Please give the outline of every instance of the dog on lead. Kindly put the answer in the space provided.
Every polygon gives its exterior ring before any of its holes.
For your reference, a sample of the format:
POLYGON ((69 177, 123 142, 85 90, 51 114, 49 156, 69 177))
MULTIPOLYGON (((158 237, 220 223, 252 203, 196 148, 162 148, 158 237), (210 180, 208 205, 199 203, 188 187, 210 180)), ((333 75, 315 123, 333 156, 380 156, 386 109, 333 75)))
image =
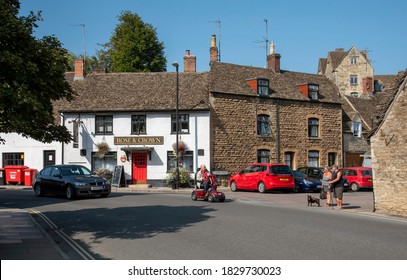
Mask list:
POLYGON ((312 195, 307 195, 307 197, 308 205, 306 206, 312 206, 314 203, 318 205, 319 208, 320 206, 320 199, 316 197, 310 196, 312 195))

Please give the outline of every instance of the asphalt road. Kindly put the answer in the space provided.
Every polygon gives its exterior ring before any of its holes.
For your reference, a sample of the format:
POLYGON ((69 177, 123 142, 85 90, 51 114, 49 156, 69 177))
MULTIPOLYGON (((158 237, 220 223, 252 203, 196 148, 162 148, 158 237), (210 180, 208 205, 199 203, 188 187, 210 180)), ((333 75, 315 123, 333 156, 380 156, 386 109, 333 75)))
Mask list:
POLYGON ((112 193, 107 199, 89 198, 69 201, 61 197, 46 197, 36 198, 31 190, 1 191, 0 207, 4 207, 34 210, 39 213, 36 217, 66 253, 73 259, 90 259, 143 260, 166 259, 170 260, 185 259, 215 259, 219 260, 248 259, 310 260, 329 259, 380 259, 407 259, 407 219, 347 210, 338 211, 327 207, 307 207, 305 201, 306 194, 287 194, 227 193, 227 200, 223 203, 210 203, 203 201, 191 201, 189 193, 112 193), (66 236, 64 241, 56 231, 66 236), (297 200, 305 203, 298 204, 297 200))

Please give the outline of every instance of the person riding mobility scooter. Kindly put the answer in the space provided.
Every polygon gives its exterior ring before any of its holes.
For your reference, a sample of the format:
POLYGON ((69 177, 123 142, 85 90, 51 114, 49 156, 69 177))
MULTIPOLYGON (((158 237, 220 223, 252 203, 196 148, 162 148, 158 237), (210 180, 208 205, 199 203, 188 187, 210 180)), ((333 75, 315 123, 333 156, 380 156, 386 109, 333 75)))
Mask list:
POLYGON ((224 202, 225 200, 225 193, 217 191, 217 184, 216 179, 214 175, 210 173, 206 169, 205 165, 202 165, 200 169, 195 173, 195 179, 194 183, 195 189, 191 195, 191 199, 195 201, 198 199, 202 199, 211 202, 217 201, 224 202))

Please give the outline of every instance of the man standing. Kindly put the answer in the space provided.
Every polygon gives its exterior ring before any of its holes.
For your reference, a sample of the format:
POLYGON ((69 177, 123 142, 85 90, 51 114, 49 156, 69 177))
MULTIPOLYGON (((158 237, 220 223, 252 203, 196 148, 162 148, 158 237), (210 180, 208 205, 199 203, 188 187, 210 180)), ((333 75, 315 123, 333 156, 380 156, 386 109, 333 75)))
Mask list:
POLYGON ((338 170, 338 166, 337 165, 333 165, 332 168, 333 172, 331 181, 328 183, 332 184, 334 192, 334 196, 336 199, 337 205, 337 209, 340 210, 342 209, 342 201, 344 186, 343 188, 342 172, 338 170))

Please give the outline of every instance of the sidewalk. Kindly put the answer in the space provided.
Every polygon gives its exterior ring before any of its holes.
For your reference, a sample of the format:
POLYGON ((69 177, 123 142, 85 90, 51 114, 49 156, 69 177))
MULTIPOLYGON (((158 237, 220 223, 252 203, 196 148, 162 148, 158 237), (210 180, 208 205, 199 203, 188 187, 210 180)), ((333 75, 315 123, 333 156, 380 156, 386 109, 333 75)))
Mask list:
POLYGON ((42 227, 38 225, 28 212, 14 209, 10 209, 0 209, 0 260, 63 260, 67 258, 63 252, 59 249, 55 243, 42 228, 42 227))

